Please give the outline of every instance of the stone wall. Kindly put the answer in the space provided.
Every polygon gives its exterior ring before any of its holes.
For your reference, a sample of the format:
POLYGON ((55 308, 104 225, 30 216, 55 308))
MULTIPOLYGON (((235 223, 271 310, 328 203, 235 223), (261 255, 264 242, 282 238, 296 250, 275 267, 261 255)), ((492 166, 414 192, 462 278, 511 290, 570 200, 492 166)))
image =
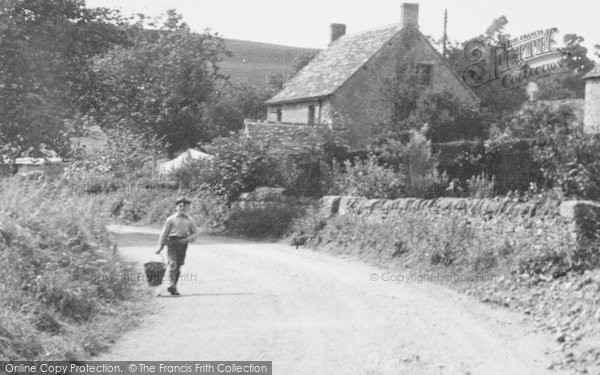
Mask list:
POLYGON ((245 121, 244 128, 244 134, 251 138, 264 140, 269 142, 270 150, 274 153, 288 155, 301 153, 308 150, 313 146, 322 141, 325 136, 333 136, 343 143, 344 129, 339 129, 332 132, 327 126, 318 126, 298 125, 275 123, 265 123, 245 121))
POLYGON ((369 199, 357 197, 324 196, 319 203, 319 215, 325 219, 338 215, 354 215, 376 219, 385 219, 392 216, 409 214, 423 216, 433 223, 440 218, 452 216, 469 220, 473 227, 487 235, 504 237, 508 240, 518 240, 519 238, 548 237, 568 235, 569 239, 563 237, 562 240, 572 240, 583 246, 596 239, 596 234, 600 228, 600 203, 589 201, 567 201, 560 204, 548 204, 524 203, 514 202, 508 199, 488 199, 442 198, 428 200, 415 198, 404 198, 393 200, 369 199))

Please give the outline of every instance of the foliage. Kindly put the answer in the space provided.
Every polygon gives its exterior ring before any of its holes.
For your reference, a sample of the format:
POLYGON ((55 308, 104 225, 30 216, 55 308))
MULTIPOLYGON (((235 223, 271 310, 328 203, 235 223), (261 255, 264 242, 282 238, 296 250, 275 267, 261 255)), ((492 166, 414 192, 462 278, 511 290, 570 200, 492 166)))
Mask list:
POLYGON ((495 138, 503 137, 522 138, 535 138, 546 139, 555 135, 565 135, 571 132, 574 127, 576 118, 572 108, 565 104, 560 104, 556 106, 550 103, 538 102, 534 102, 526 104, 518 111, 506 117, 506 123, 502 134, 497 134, 495 138))
POLYGON ((565 34, 563 38, 564 46, 562 49, 565 55, 563 60, 566 65, 567 72, 557 75, 545 78, 537 82, 538 88, 537 99, 542 100, 551 100, 573 98, 583 98, 585 90, 585 81, 581 78, 594 68, 594 62, 587 57, 587 48, 582 45, 584 38, 576 34, 565 34))
MULTIPOLYGON (((465 58, 466 49, 470 42, 479 41, 483 42, 486 41, 493 46, 498 46, 511 39, 511 35, 505 31, 505 27, 509 22, 506 16, 500 16, 492 21, 489 27, 482 33, 461 43, 450 43, 447 49, 447 61, 457 75, 462 78, 466 68, 472 63, 465 58)), ((527 95, 525 87, 520 87, 509 90, 505 90, 499 79, 472 89, 478 98, 484 102, 490 104, 488 109, 493 117, 499 117, 504 114, 510 113, 519 108, 527 99, 527 95)))
POLYGON ((124 223, 163 224, 167 217, 176 212, 174 203, 179 195, 188 195, 192 200, 189 212, 190 216, 194 219, 197 225, 202 225, 211 228, 222 228, 227 214, 225 203, 223 198, 207 190, 192 191, 180 190, 144 189, 139 184, 134 189, 127 191, 122 191, 117 194, 109 195, 103 206, 104 211, 109 213, 115 219, 124 223))
POLYGON ((469 196, 475 198, 481 199, 482 198, 490 198, 494 196, 495 176, 493 176, 490 178, 483 173, 479 175, 475 175, 468 179, 466 184, 467 186, 469 196))
POLYGON ((70 153, 69 137, 78 131, 64 120, 76 115, 78 109, 83 109, 87 106, 85 98, 91 85, 88 59, 103 53, 114 45, 125 45, 130 43, 119 12, 102 8, 94 9, 86 8, 82 0, 3 0, 0 10, 0 143, 4 146, 0 153, 14 157, 29 154, 33 156, 44 156, 44 149, 53 150, 63 157, 70 153))
POLYGON ((489 115, 478 112, 479 103, 473 100, 468 101, 457 97, 448 91, 442 92, 433 92, 432 89, 419 83, 418 79, 416 62, 411 59, 401 58, 396 68, 396 74, 384 84, 382 94, 391 104, 391 116, 389 121, 384 121, 379 130, 378 137, 388 139, 400 139, 403 133, 412 130, 421 129, 424 125, 428 126, 427 137, 436 142, 446 142, 461 139, 487 138, 491 119, 489 115))
POLYGON ((209 186, 213 192, 224 197, 228 203, 232 202, 243 192, 249 192, 260 186, 268 186, 275 187, 284 185, 284 181, 280 172, 278 160, 268 153, 268 146, 258 141, 239 136, 224 138, 216 138, 211 144, 206 146, 207 152, 215 157, 210 163, 206 164, 202 162, 197 170, 199 174, 193 179, 192 186, 209 186))
POLYGON ((152 176, 153 160, 160 157, 162 153, 162 146, 159 140, 134 132, 127 128, 105 129, 107 139, 106 146, 101 149, 94 150, 78 149, 72 161, 65 171, 64 177, 69 178, 72 183, 79 184, 86 184, 93 189, 106 191, 105 186, 98 186, 94 181, 110 183, 116 187, 130 181, 134 181, 143 176, 152 176))
POLYGON ((535 138, 514 139, 509 137, 501 137, 486 142, 486 148, 483 161, 484 171, 486 174, 495 176, 496 185, 495 190, 497 194, 505 194, 509 191, 514 190, 524 191, 528 189, 531 183, 542 185, 547 185, 540 170, 540 166, 535 156, 535 147, 543 140, 535 138))
POLYGON ((332 172, 330 166, 333 160, 329 160, 324 146, 314 146, 311 149, 295 155, 290 156, 280 167, 284 176, 287 193, 298 196, 306 196, 319 197, 325 194, 329 189, 331 185, 332 172))
POLYGON ((432 153, 431 145, 431 141, 426 138, 423 132, 412 131, 410 141, 402 148, 402 168, 407 181, 407 185, 416 187, 425 179, 430 178, 434 180, 439 178, 437 168, 438 160, 437 156, 432 153))
POLYGON ((276 238, 280 237, 286 233, 291 222, 299 213, 298 209, 292 206, 284 204, 267 206, 263 208, 233 209, 229 216, 225 222, 225 229, 232 233, 243 235, 255 238, 261 238, 272 237, 276 238))
POLYGON ((600 151, 600 137, 596 135, 584 134, 580 131, 569 134, 558 134, 549 142, 542 146, 536 148, 536 158, 540 164, 545 177, 556 186, 561 187, 566 197, 579 199, 600 200, 600 163, 597 156, 600 151))
MULTIPOLYGON (((532 275, 538 274, 559 277, 570 271, 582 272, 587 269, 597 268, 600 264, 596 242, 584 247, 576 246, 567 226, 554 224, 526 217, 523 223, 514 223, 514 217, 498 217, 491 221, 471 215, 463 215, 458 212, 440 216, 426 211, 413 211, 380 213, 376 211, 368 215, 347 214, 334 216, 325 222, 303 220, 306 226, 295 229, 308 235, 308 244, 314 246, 321 246, 336 252, 356 254, 387 266, 394 263, 404 268, 433 271, 448 267, 457 272, 468 273, 494 270, 496 274, 526 273, 532 275), (525 229, 525 233, 517 234, 516 227, 525 229)), ((556 215, 556 208, 550 215, 556 215)))
POLYGON ((543 174, 546 185, 561 187, 567 197, 587 199, 600 199, 600 181, 597 177, 600 170, 600 166, 597 162, 597 154, 600 149, 599 137, 584 134, 582 125, 577 123, 572 109, 566 105, 553 106, 544 103, 536 105, 526 106, 512 117, 504 136, 516 135, 535 137, 536 141, 533 151, 533 158, 543 174))
POLYGON ((462 100, 448 93, 440 93, 436 94, 430 93, 423 99, 424 109, 420 117, 421 121, 429 126, 426 135, 432 142, 448 142, 456 140, 486 139, 489 134, 489 129, 491 121, 489 114, 478 112, 482 109, 477 107, 477 102, 470 103, 462 100))
POLYGON ((341 195, 358 196, 372 198, 384 198, 393 199, 401 196, 403 185, 405 178, 401 173, 379 165, 376 156, 371 155, 365 160, 355 159, 353 163, 349 161, 344 162, 344 173, 338 166, 334 166, 333 173, 333 181, 330 194, 341 195))
POLYGON ((451 179, 457 179, 460 183, 464 183, 472 176, 480 174, 489 169, 486 163, 486 150, 483 141, 468 141, 458 141, 443 143, 435 143, 431 146, 438 156, 438 170, 446 172, 451 179))
MULTIPOLYGON (((94 199, 83 198, 62 186, 13 178, 3 179, 0 188, 0 275, 3 284, 0 299, 3 308, 0 312, 0 334, 2 338, 0 352, 6 360, 74 359, 96 353, 98 346, 92 345, 94 336, 109 340, 106 334, 112 333, 112 338, 132 323, 127 301, 139 297, 135 287, 138 273, 114 254, 106 227, 107 220, 94 199)), ((134 314, 139 314, 139 306, 134 314)))
POLYGON ((269 89, 260 89, 243 85, 224 84, 217 91, 211 100, 206 110, 205 119, 211 132, 209 137, 226 136, 239 131, 243 128, 243 123, 245 119, 263 119, 266 114, 266 100, 273 96, 274 91, 269 89))
POLYGON ((206 118, 207 106, 215 90, 224 77, 220 75, 217 64, 226 53, 223 40, 208 30, 201 34, 192 33, 189 28, 174 11, 169 11, 166 19, 161 20, 159 30, 138 32, 135 42, 131 48, 117 47, 112 49, 104 55, 94 59, 94 104, 89 112, 105 127, 124 126, 136 131, 154 135, 163 140, 170 154, 178 150, 194 146, 201 141, 207 141, 213 138, 216 130, 210 128, 206 118))
POLYGON ((448 178, 444 173, 440 174, 438 170, 438 155, 433 154, 431 143, 425 136, 426 128, 419 131, 411 130, 406 133, 409 138, 408 142, 391 139, 384 141, 380 139, 375 141, 371 146, 371 150, 377 155, 380 163, 399 172, 403 176, 401 196, 420 197, 430 198, 445 195, 445 191, 448 185, 448 178))

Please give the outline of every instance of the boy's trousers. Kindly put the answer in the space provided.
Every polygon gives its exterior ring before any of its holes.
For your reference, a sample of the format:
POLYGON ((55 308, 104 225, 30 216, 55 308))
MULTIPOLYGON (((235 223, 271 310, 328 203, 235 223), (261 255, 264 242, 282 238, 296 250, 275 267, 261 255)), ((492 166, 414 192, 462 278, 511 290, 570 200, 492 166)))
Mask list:
POLYGON ((188 245, 187 239, 180 237, 170 236, 167 241, 167 249, 169 276, 169 286, 175 288, 180 275, 180 268, 184 263, 186 252, 188 245))

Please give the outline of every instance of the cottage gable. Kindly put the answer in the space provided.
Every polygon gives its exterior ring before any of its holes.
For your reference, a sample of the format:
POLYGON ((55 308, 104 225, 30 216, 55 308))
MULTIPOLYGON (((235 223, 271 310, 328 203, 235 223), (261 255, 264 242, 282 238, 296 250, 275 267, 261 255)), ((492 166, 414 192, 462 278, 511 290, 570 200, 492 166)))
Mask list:
MULTIPOLYGON (((267 121, 246 127, 246 134, 251 137, 267 138, 267 134, 274 134, 273 138, 281 138, 283 126, 298 126, 322 128, 338 139, 342 139, 351 149, 362 149, 383 125, 392 120, 395 108, 406 103, 392 103, 393 79, 399 74, 399 70, 408 67, 417 78, 417 83, 425 91, 453 93, 462 106, 478 107, 478 99, 474 92, 455 74, 445 60, 418 29, 418 4, 404 4, 401 8, 400 23, 345 36, 345 24, 331 24, 331 43, 328 49, 321 51, 313 60, 286 83, 281 91, 267 102, 267 121)), ((284 134, 299 134, 303 132, 287 131, 284 134)))

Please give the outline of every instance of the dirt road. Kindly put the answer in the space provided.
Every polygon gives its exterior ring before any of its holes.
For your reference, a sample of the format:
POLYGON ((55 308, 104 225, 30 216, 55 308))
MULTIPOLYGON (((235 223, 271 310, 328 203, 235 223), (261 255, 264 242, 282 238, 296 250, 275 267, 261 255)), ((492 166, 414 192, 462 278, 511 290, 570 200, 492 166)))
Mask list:
MULTIPOLYGON (((179 286, 182 297, 156 297, 161 312, 149 316, 141 327, 128 334, 99 360, 273 360, 273 374, 530 374, 559 373, 546 369, 551 360, 543 353, 553 345, 551 337, 531 333, 518 316, 506 311, 492 308, 441 286, 426 283, 381 281, 391 278, 385 271, 359 263, 289 246, 202 236, 190 246, 179 286)), ((159 230, 119 226, 111 229, 120 233, 120 252, 124 256, 142 263, 150 259, 159 230)), ((156 289, 166 294, 163 286, 156 289)))

